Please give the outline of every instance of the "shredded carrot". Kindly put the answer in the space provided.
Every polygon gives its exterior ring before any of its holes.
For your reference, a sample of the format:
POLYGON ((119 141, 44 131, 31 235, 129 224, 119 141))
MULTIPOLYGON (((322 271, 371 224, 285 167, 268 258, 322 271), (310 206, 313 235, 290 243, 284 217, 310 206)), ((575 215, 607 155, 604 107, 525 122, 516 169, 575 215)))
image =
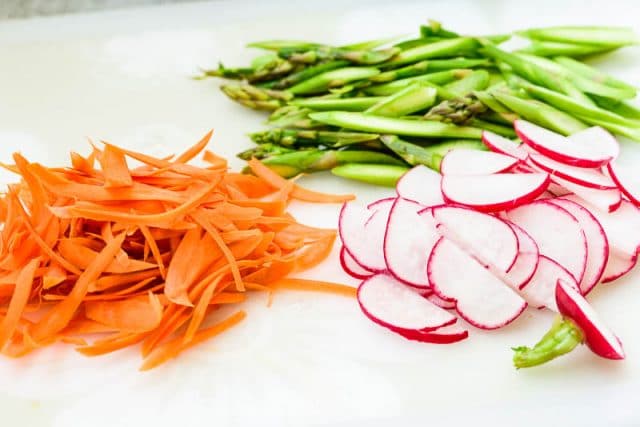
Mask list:
POLYGON ((228 172, 226 160, 206 149, 212 132, 177 156, 158 158, 105 143, 100 149, 94 145, 88 157, 72 151, 68 167, 46 167, 15 153, 12 165, 0 164, 21 179, 0 195, 0 353, 15 358, 56 342, 74 345, 81 354, 96 356, 142 343, 143 370, 154 368, 191 347, 234 326, 246 316, 243 310, 212 326, 207 326, 219 307, 242 304, 250 292, 270 292, 281 289, 307 290, 353 296, 353 289, 335 284, 284 278, 292 272, 309 268, 327 258, 335 239, 336 231, 303 226, 285 211, 291 199, 316 202, 341 202, 353 196, 337 196, 306 190, 293 181, 281 178, 257 160, 249 162, 253 175, 228 172), (92 342, 87 335, 102 334, 102 338, 92 342), (130 160, 143 163, 130 169, 130 160), (199 157, 202 167, 191 161, 199 157))

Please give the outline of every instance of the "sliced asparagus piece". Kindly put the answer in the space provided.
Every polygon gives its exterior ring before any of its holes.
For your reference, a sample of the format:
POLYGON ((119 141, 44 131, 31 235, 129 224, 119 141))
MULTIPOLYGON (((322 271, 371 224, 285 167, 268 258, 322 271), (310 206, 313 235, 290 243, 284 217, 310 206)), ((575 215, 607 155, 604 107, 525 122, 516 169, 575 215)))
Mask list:
POLYGON ((491 61, 487 59, 463 58, 439 59, 421 61, 404 67, 384 72, 370 78, 371 82, 382 83, 422 75, 433 72, 450 70, 455 69, 466 69, 491 65, 491 61))
POLYGON ((292 105, 318 111, 329 111, 333 110, 348 111, 364 111, 386 98, 386 97, 381 96, 379 97, 367 97, 345 98, 328 99, 326 98, 306 98, 298 99, 288 102, 292 105))
POLYGON ((385 45, 393 42, 401 38, 399 35, 394 37, 385 38, 379 39, 375 39, 362 42, 358 42, 351 44, 340 46, 339 48, 347 50, 371 50, 385 45))
POLYGON ((369 67, 346 67, 325 72, 309 79, 301 82, 289 88, 288 91, 292 94, 315 94, 325 92, 330 88, 343 86, 350 82, 369 78, 380 73, 377 68, 369 67))
POLYGON ((594 99, 599 106, 623 117, 631 119, 640 119, 640 108, 629 102, 613 100, 609 98, 594 96, 594 99))
POLYGON ((433 105, 436 100, 437 92, 434 88, 423 83, 415 83, 399 91, 395 94, 385 98, 368 109, 364 112, 380 116, 393 117, 401 117, 419 111, 423 110, 433 105))
POLYGON ((221 90, 230 98, 235 101, 250 108, 261 110, 274 110, 286 104, 287 101, 293 98, 292 94, 285 92, 259 88, 258 87, 245 84, 228 84, 221 86, 221 90))
POLYGON ((265 143, 239 153, 237 155, 238 158, 248 161, 252 158, 255 158, 261 160, 270 157, 298 151, 294 148, 285 147, 281 145, 269 143, 265 143))
POLYGON ((379 135, 366 133, 335 131, 322 131, 302 129, 288 129, 276 128, 250 134, 251 139, 258 144, 277 144, 283 146, 306 145, 324 145, 334 147, 338 147, 370 141, 374 141, 379 139, 379 135))
POLYGON ((434 58, 444 58, 465 55, 476 51, 479 45, 475 39, 466 37, 459 37, 457 38, 451 38, 404 50, 383 65, 386 66, 398 66, 416 62, 427 59, 434 58))
POLYGON ((446 100, 435 106, 425 115, 425 119, 460 124, 468 124, 471 119, 487 111, 487 107, 473 96, 466 97, 462 97, 446 100))
POLYGON ((635 87, 604 73, 593 67, 568 57, 559 56, 552 59, 566 69, 571 71, 576 75, 580 75, 595 82, 604 84, 610 87, 629 91, 634 93, 634 97, 636 92, 635 87))
POLYGON ((631 28, 617 27, 585 26, 568 26, 564 27, 551 27, 530 29, 517 32, 521 35, 531 39, 570 43, 612 47, 617 47, 640 43, 639 39, 631 28))
POLYGON ((283 58, 295 63, 314 64, 319 61, 338 60, 345 60, 353 64, 364 65, 373 65, 382 63, 388 60, 400 52, 399 48, 392 48, 381 50, 353 50, 336 48, 328 46, 322 46, 309 49, 285 48, 279 50, 278 55, 283 58))
POLYGON ((297 72, 288 75, 277 81, 271 83, 268 87, 275 89, 285 89, 304 81, 323 73, 333 70, 345 67, 350 63, 347 61, 330 61, 322 63, 313 66, 307 67, 297 72))
POLYGON ((490 78, 489 73, 485 70, 476 70, 460 80, 455 81, 443 86, 444 89, 458 96, 463 97, 477 90, 483 90, 488 87, 490 78))
POLYGON ((358 131, 401 135, 422 137, 461 138, 479 139, 481 136, 481 129, 469 127, 457 126, 440 122, 382 117, 362 113, 333 111, 334 112, 320 112, 310 114, 310 118, 319 122, 358 131))
POLYGON ((514 113, 494 98, 489 92, 485 91, 476 91, 473 95, 483 104, 489 108, 494 113, 500 118, 499 120, 504 123, 507 124, 513 123, 518 117, 518 115, 514 113))
POLYGON ((364 92, 373 96, 388 96, 409 85, 418 82, 426 82, 438 85, 446 84, 458 79, 462 79, 474 71, 467 69, 454 69, 422 75, 402 79, 383 84, 368 87, 364 89, 364 92))
MULTIPOLYGON (((461 36, 457 33, 447 30, 443 28, 440 22, 432 20, 428 20, 428 25, 421 25, 420 30, 422 37, 428 37, 451 38, 459 37, 461 36)), ((500 35, 495 35, 483 36, 495 44, 499 44, 510 39, 512 35, 508 34, 504 34, 500 35)))
POLYGON ((409 164, 413 166, 420 164, 424 165, 436 171, 440 171, 440 166, 442 159, 451 149, 458 148, 465 148, 481 150, 486 150, 486 146, 479 140, 468 139, 460 140, 453 140, 426 146, 423 146, 402 140, 397 135, 384 135, 380 138, 384 145, 409 164))
POLYGON ((612 48, 604 46, 584 44, 577 44, 548 41, 543 41, 533 40, 530 45, 518 51, 541 56, 550 57, 559 55, 563 55, 573 57, 580 57, 608 52, 612 50, 612 48))
POLYGON ((499 135, 509 138, 514 138, 517 136, 512 126, 506 126, 498 124, 483 120, 479 118, 473 118, 467 123, 471 126, 490 131, 499 135))
POLYGON ((576 113, 575 116, 579 119, 590 124, 600 126, 609 130, 614 133, 624 136, 636 141, 640 141, 640 130, 637 126, 635 127, 631 127, 605 121, 591 117, 585 117, 580 114, 576 113))
POLYGON ((262 49, 276 51, 287 48, 296 49, 310 49, 323 46, 324 45, 312 42, 305 41, 289 40, 267 40, 263 41, 252 42, 246 45, 249 47, 258 48, 262 49))
POLYGON ((401 176, 409 170, 407 166, 376 164, 348 163, 343 165, 335 167, 331 170, 332 174, 345 178, 381 186, 394 187, 401 176))

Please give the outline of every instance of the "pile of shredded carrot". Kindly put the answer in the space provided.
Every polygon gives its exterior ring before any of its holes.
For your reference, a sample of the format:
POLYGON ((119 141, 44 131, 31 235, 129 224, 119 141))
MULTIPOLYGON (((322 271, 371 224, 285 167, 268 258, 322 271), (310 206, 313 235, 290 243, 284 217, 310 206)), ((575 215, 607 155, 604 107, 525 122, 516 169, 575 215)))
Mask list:
POLYGON ((81 353, 92 357, 141 343, 144 370, 154 368, 185 350, 234 326, 246 316, 242 309, 229 316, 220 316, 220 307, 243 303, 249 290, 271 292, 281 288, 321 291, 353 296, 353 288, 325 282, 285 278, 290 273, 312 267, 327 257, 335 240, 335 231, 302 226, 285 209, 291 199, 312 202, 344 202, 353 196, 334 196, 304 189, 291 180, 285 180, 255 159, 249 162, 253 175, 229 173, 226 160, 205 149, 212 133, 178 156, 157 158, 105 143, 95 146, 87 157, 71 152, 71 167, 46 167, 14 153, 12 165, 1 164, 21 177, 20 182, 10 185, 0 198, 0 350, 7 356, 18 357, 55 342, 71 343, 81 353), (201 161, 196 166, 192 160, 200 155, 201 161), (133 159, 139 166, 129 167, 133 159))

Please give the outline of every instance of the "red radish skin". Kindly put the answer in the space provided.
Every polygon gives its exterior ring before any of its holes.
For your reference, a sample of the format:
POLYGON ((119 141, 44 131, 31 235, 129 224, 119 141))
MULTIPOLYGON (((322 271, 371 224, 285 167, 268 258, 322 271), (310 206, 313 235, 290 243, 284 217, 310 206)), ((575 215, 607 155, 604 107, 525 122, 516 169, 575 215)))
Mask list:
POLYGON ((505 213, 506 218, 522 228, 536 241, 540 253, 556 261, 570 272, 578 282, 582 280, 586 267, 587 257, 587 244, 585 234, 577 219, 565 209, 547 200, 539 200, 509 211, 505 213))
POLYGON ((596 354, 604 358, 616 360, 620 360, 625 358, 625 353, 621 342, 617 336, 603 323, 595 311, 578 291, 562 280, 558 280, 555 292, 555 296, 560 313, 564 316, 572 320, 582 331, 584 335, 586 345, 596 354))
POLYGON ((427 296, 427 299, 433 303, 444 309, 455 309, 456 305, 454 300, 448 300, 444 299, 439 296, 434 292, 427 296))
POLYGON ((388 271, 397 279, 412 286, 423 288, 429 287, 426 267, 428 256, 440 237, 433 221, 429 215, 423 216, 418 215, 419 211, 423 210, 423 206, 415 202, 398 198, 392 207, 388 219, 384 242, 384 256, 388 271))
POLYGON ((339 257, 341 266, 346 273, 352 277, 358 279, 362 280, 369 277, 374 274, 365 269, 357 263, 357 261, 352 257, 344 246, 340 249, 340 257, 339 257))
POLYGON ((616 251, 631 257, 636 255, 640 249, 640 214, 640 210, 630 202, 623 200, 619 208, 613 212, 607 213, 600 210, 582 200, 574 195, 570 195, 562 198, 579 204, 588 209, 596 218, 603 228, 608 239, 611 251, 616 251))
POLYGON ((587 259, 585 272, 579 284, 580 291, 584 295, 588 294, 599 282, 604 272, 609 256, 609 246, 607 237, 604 230, 601 225, 591 212, 580 204, 564 199, 554 199, 549 201, 567 210, 577 219, 585 234, 587 245, 587 259))
POLYGON ((568 271, 555 261, 543 255, 539 257, 537 268, 533 276, 528 283, 521 288, 519 293, 531 306, 539 308, 547 308, 553 311, 558 311, 557 305, 555 299, 555 285, 558 279, 562 279, 577 289, 578 286, 573 277, 568 271))
POLYGON ((513 289, 518 290, 524 287, 533 277, 539 262, 539 252, 538 247, 534 239, 520 227, 513 223, 507 221, 516 234, 519 244, 519 248, 518 255, 514 264, 507 273, 500 277, 513 289))
POLYGON ((484 143, 491 151, 503 154, 509 155, 522 161, 526 160, 528 157, 528 153, 521 148, 518 144, 504 137, 485 130, 482 134, 482 140, 484 143))
POLYGON ((591 188, 602 189, 609 189, 618 188, 609 176, 603 174, 600 170, 596 169, 581 168, 575 166, 567 165, 540 154, 530 154, 529 159, 532 165, 537 167, 553 176, 556 176, 571 182, 591 188))
POLYGON ((453 242, 484 265, 489 266, 503 272, 509 271, 515 262, 519 252, 519 243, 515 231, 503 220, 494 216, 467 208, 451 206, 437 206, 430 209, 431 213, 422 216, 427 217, 432 217, 438 225, 438 229, 442 235, 453 242))
POLYGON ((446 175, 484 175, 505 172, 517 164, 519 160, 511 156, 489 151, 481 151, 473 149, 464 149, 460 148, 449 151, 444 157, 441 162, 440 169, 441 174, 446 175))
POLYGON ((442 238, 436 245, 429 258, 428 267, 429 280, 435 293, 443 299, 455 300, 456 310, 462 318, 471 324, 481 329, 495 329, 505 326, 513 321, 523 312, 527 305, 525 301, 503 282, 478 262, 445 238, 442 238))
POLYGON ((571 194, 572 192, 556 182, 557 178, 552 176, 551 180, 553 181, 549 184, 547 191, 551 193, 556 197, 560 197, 566 195, 571 194))
POLYGON ((398 181, 396 185, 396 191, 399 197, 414 201, 425 206, 441 205, 444 201, 440 188, 440 174, 422 165, 419 165, 406 172, 398 181))
POLYGON ((631 255, 612 252, 609 256, 608 262, 603 273, 602 280, 601 278, 602 283, 610 283, 622 277, 631 271, 637 263, 638 255, 631 255))
POLYGON ((385 198, 379 199, 367 205, 367 209, 371 211, 373 213, 378 211, 382 209, 384 209, 388 212, 391 208, 396 199, 396 197, 387 197, 389 198, 385 198))
POLYGON ((558 192, 554 193, 556 196, 561 197, 567 195, 574 194, 590 204, 605 212, 612 212, 619 208, 622 202, 622 195, 619 189, 598 189, 586 187, 563 179, 556 176, 552 177, 552 185, 553 185, 566 190, 563 192, 558 192))
POLYGON ((428 332, 454 323, 458 320, 453 314, 437 306, 417 293, 417 291, 396 280, 392 276, 385 274, 378 274, 363 281, 358 288, 357 295, 358 302, 363 313, 374 322, 395 332, 401 331, 406 332, 428 332))
POLYGON ((607 172, 623 194, 633 203, 637 206, 640 206, 640 179, 635 168, 627 168, 620 166, 615 162, 612 162, 607 165, 607 172))
POLYGON ((593 168, 604 166, 617 156, 619 152, 619 145, 613 137, 601 128, 591 128, 577 133, 568 138, 524 120, 519 119, 514 122, 514 128, 518 136, 524 143, 551 159, 569 165, 585 168, 593 168))
POLYGON ((394 331, 398 334, 409 340, 425 343, 442 344, 449 344, 461 341, 468 337, 468 331, 458 328, 453 329, 454 325, 438 329, 438 330, 430 332, 412 331, 394 331))
MULTIPOLYGON (((339 218, 339 234, 343 244, 357 263, 364 268, 372 272, 382 272, 386 270, 386 264, 384 259, 383 250, 384 237, 388 215, 387 209, 380 209, 372 214, 369 210, 354 202, 349 202, 344 204, 341 210, 339 218)), ((389 210, 392 204, 389 203, 389 210)))
POLYGON ((533 174, 500 174, 473 176, 463 176, 453 175, 443 176, 441 182, 441 189, 444 199, 450 203, 463 205, 484 212, 494 212, 519 206, 534 200, 545 191, 550 181, 548 173, 533 174))

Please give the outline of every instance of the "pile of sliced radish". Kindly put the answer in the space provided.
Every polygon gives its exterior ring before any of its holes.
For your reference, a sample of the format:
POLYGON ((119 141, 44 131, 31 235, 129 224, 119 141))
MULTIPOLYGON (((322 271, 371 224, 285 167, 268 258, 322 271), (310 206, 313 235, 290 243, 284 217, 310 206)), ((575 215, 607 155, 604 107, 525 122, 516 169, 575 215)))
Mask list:
POLYGON ((528 306, 552 310, 570 318, 583 331, 586 344, 599 356, 614 359, 625 358, 619 339, 599 320, 584 296, 598 284, 612 281, 628 273, 635 266, 640 248, 640 178, 614 163, 619 151, 618 142, 607 132, 597 126, 565 137, 525 121, 516 119, 514 127, 523 145, 489 132, 484 132, 483 141, 490 151, 451 150, 443 159, 440 174, 420 165, 405 174, 396 185, 397 197, 382 199, 365 207, 353 202, 345 204, 341 212, 339 226, 342 242, 341 261, 344 271, 362 281, 357 296, 363 312, 376 323, 408 339, 434 343, 454 343, 469 336, 464 324, 487 330, 500 328, 516 320, 528 306))

